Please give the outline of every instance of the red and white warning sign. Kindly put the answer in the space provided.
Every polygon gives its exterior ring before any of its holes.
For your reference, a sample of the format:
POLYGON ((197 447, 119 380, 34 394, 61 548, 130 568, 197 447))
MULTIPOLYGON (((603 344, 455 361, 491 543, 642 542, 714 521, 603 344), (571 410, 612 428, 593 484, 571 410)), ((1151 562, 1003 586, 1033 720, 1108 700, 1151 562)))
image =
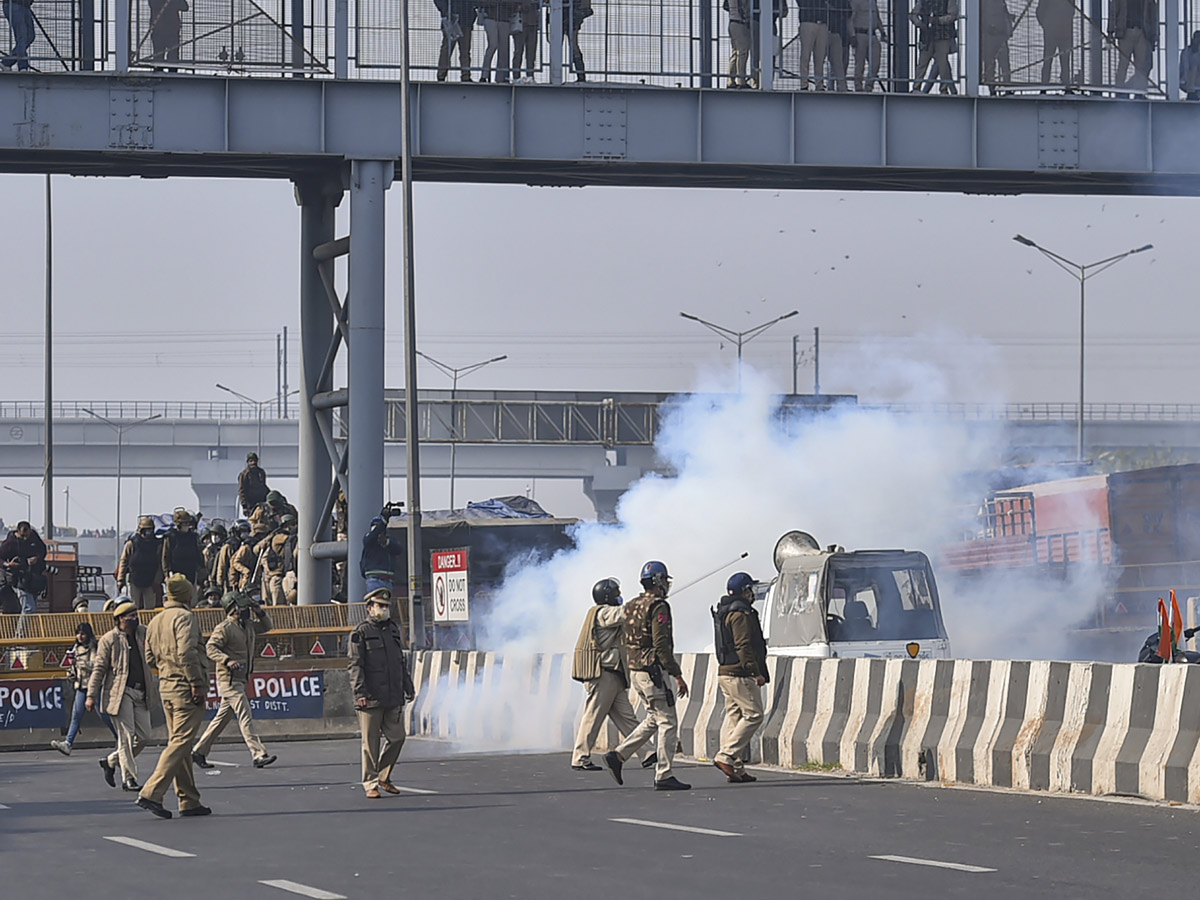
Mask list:
POLYGON ((271 643, 266 643, 260 655, 262 658, 275 658, 277 654, 271 643))
POLYGON ((21 657, 14 653, 12 659, 10 668, 13 670, 22 670, 26 668, 25 664, 21 657))
POLYGON ((318 637, 310 650, 310 656, 325 656, 326 652, 318 637))
POLYGON ((431 555, 432 588, 435 622, 452 622, 467 621, 469 616, 468 565, 468 549, 463 548, 453 550, 433 551, 431 555))
POLYGON ((71 652, 67 652, 64 656, 61 663, 61 668, 68 669, 72 667, 74 663, 74 654, 71 652))
MULTIPOLYGON (((57 665, 59 661, 57 654, 52 650, 47 650, 43 658, 43 662, 46 667, 53 665, 57 665)), ((64 669, 70 666, 66 663, 66 657, 64 657, 63 665, 64 669)), ((66 656, 70 656, 69 652, 66 656)))

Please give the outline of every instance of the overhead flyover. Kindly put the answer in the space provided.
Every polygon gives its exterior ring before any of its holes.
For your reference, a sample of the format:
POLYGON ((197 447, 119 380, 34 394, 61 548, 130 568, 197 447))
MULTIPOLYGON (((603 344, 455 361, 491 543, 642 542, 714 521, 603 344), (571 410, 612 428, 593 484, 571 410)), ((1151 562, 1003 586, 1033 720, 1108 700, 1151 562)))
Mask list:
MULTIPOLYGON (((414 177, 422 180, 583 186, 594 185, 974 192, 1190 195, 1200 191, 1200 104, 1087 96, 986 97, 722 90, 621 85, 491 85, 421 82, 412 84, 414 177)), ((345 178, 351 160, 396 161, 400 154, 400 85, 392 82, 92 72, 0 77, 0 171, 150 177, 183 176, 303 179, 313 175, 345 178)))

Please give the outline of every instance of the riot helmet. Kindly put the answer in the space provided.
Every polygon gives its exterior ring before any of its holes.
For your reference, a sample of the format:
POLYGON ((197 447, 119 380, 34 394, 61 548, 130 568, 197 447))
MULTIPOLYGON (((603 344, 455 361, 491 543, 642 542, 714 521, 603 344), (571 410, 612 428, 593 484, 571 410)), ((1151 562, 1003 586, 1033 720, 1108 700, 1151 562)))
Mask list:
POLYGON ((616 606, 621 604, 621 591, 619 582, 614 578, 609 577, 598 581, 592 589, 592 595, 594 602, 598 605, 616 606))
POLYGON ((661 561, 653 560, 645 563, 641 570, 640 582, 645 590, 658 589, 665 597, 672 583, 666 567, 661 561))
POLYGON ((749 589, 752 589, 755 580, 748 574, 744 572, 738 572, 731 575, 727 582, 727 593, 731 596, 739 596, 749 589))

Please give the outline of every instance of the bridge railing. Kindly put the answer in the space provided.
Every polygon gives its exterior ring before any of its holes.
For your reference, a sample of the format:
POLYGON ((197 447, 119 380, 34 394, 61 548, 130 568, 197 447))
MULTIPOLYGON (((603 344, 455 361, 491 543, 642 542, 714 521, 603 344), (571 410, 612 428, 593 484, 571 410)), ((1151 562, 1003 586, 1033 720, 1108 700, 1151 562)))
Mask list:
MULTIPOLYGON (((949 0, 958 13, 956 24, 931 31, 921 1, 887 0, 793 0, 779 22, 772 55, 772 89, 908 92, 938 89, 930 62, 945 51, 951 74, 937 73, 951 90, 970 93, 1081 92, 1104 95, 1177 97, 1179 51, 1200 24, 1200 0, 1163 0, 1150 40, 1133 39, 1122 22, 1108 22, 1106 4, 1089 0, 949 0), (816 3, 836 9, 823 53, 819 40, 801 39, 799 11, 816 3), (924 40, 926 35, 942 36, 944 43, 924 40)), ((397 78, 400 56, 399 5, 393 0, 37 0, 33 7, 38 25, 30 57, 38 71, 145 70, 307 77, 397 78)), ((739 79, 731 74, 730 14, 723 8, 750 0, 563 0, 561 16, 551 16, 549 0, 448 0, 446 21, 434 0, 410 0, 412 78, 422 80, 463 77, 457 49, 465 51, 468 76, 559 82, 585 75, 589 81, 668 87, 733 87, 739 79), (469 39, 456 43, 452 59, 440 59, 456 27, 469 39), (519 72, 507 65, 518 43, 524 58, 519 72), (551 45, 562 46, 561 65, 552 69, 551 45)))

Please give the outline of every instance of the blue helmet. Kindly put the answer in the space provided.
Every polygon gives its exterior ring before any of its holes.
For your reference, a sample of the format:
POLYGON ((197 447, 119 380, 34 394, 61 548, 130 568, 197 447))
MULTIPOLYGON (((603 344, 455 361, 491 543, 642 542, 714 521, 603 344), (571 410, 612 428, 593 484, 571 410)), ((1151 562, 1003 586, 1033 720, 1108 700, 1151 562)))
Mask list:
POLYGON ((653 560, 645 563, 641 570, 640 581, 644 589, 659 588, 665 593, 669 588, 671 580, 665 565, 659 561, 653 560))
POLYGON ((748 589, 752 588, 754 584, 754 579, 748 574, 744 572, 738 572, 729 577, 727 584, 727 593, 732 596, 736 596, 740 595, 748 589))

